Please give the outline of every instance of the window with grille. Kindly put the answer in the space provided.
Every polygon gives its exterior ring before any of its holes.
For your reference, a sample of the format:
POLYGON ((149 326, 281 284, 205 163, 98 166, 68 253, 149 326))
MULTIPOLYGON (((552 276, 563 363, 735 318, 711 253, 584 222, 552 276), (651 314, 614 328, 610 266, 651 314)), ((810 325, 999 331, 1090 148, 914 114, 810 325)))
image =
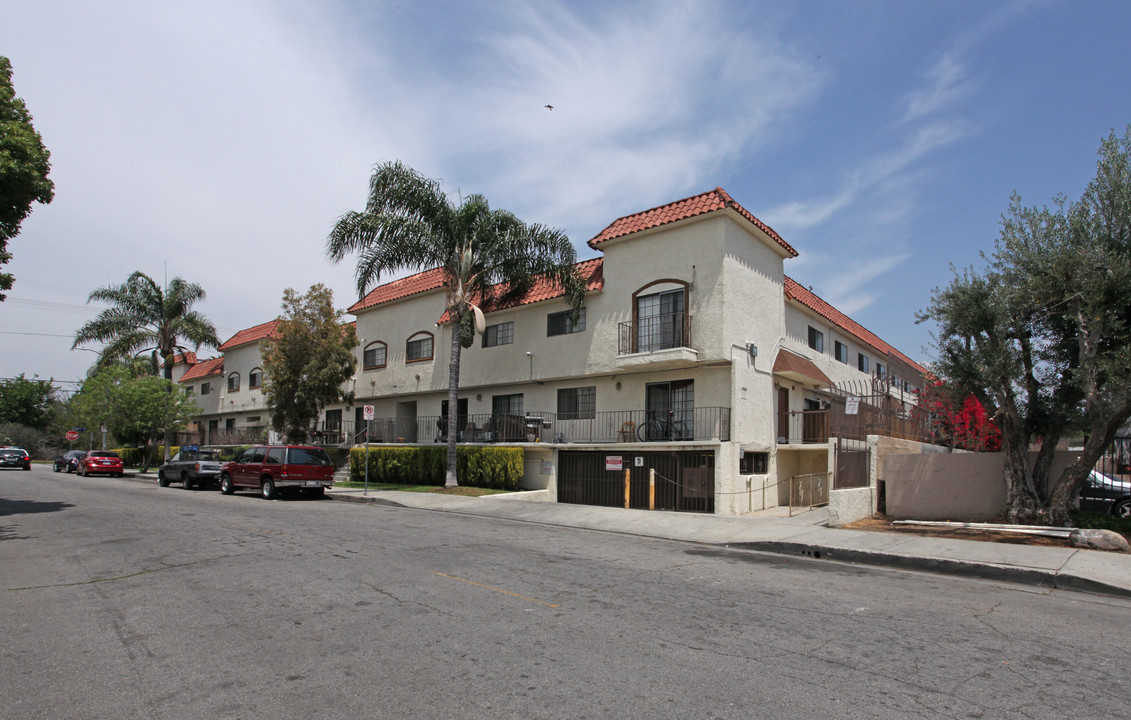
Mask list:
POLYGON ((377 369, 386 367, 387 361, 387 345, 383 342, 375 342, 366 347, 363 354, 363 369, 368 370, 377 369))
POLYGON ((595 419, 595 404, 596 390, 595 386, 558 389, 557 394, 557 408, 558 418, 562 420, 579 419, 595 419))
POLYGON ((576 319, 573 318, 573 312, 570 310, 549 314, 547 317, 547 336, 555 336, 581 332, 585 330, 586 310, 583 306, 578 312, 576 319))
POLYGON ((406 362, 417 362, 433 359, 433 336, 429 333, 423 333, 412 337, 408 340, 406 350, 406 362))
POLYGON ((514 326, 513 320, 501 323, 487 326, 483 335, 482 344, 483 348, 509 344, 513 344, 514 326))

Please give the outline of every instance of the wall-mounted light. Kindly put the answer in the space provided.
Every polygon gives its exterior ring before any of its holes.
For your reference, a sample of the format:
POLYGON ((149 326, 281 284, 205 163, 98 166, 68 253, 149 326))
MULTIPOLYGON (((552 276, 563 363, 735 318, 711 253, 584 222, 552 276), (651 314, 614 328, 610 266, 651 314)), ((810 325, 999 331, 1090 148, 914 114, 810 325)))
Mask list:
POLYGON ((482 400, 482 395, 481 393, 477 393, 475 397, 476 397, 476 401, 478 402, 482 400))

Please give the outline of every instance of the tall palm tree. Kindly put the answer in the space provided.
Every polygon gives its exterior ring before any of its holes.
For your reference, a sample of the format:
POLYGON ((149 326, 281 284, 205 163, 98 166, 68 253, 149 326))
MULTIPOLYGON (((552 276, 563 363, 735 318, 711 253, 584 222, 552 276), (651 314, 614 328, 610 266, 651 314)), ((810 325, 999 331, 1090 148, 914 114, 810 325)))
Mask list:
POLYGON ((485 297, 498 307, 524 297, 537 280, 544 278, 559 284, 575 311, 581 304, 585 287, 575 266, 577 256, 567 236, 562 231, 537 224, 527 224, 505 210, 491 210, 485 196, 474 194, 455 202, 444 192, 439 181, 428 178, 397 160, 376 165, 371 178, 365 210, 345 212, 334 225, 327 242, 327 255, 335 264, 351 253, 359 254, 355 276, 359 298, 380 281, 382 274, 440 268, 446 275, 447 313, 451 322, 446 487, 456 486, 456 431, 461 348, 471 346, 475 316, 485 297))
MULTIPOLYGON (((174 356, 187 350, 186 341, 192 344, 194 351, 203 346, 218 346, 219 342, 214 325, 205 316, 190 308, 205 298, 205 290, 199 285, 174 276, 165 290, 145 273, 138 271, 131 274, 123 284, 96 289, 89 294, 88 302, 99 301, 111 305, 76 332, 72 350, 87 342, 104 342, 97 364, 100 368, 149 353, 155 375, 159 362, 163 366, 165 379, 171 381, 174 356)), ((172 428, 165 428, 165 452, 167 461, 172 438, 172 428)))

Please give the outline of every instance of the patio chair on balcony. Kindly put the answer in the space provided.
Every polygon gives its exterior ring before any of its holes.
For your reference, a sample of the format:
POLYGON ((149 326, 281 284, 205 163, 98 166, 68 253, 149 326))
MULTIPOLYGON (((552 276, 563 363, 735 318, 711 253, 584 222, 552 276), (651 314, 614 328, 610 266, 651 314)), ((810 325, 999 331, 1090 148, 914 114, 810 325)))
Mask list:
POLYGON ((618 442, 632 442, 635 438, 635 423, 632 421, 625 421, 618 432, 618 442))

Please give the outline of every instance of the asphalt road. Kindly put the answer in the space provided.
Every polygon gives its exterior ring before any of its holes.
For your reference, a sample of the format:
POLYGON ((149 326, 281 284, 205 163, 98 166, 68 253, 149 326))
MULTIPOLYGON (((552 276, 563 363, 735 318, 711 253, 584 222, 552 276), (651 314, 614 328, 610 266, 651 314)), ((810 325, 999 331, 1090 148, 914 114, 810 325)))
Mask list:
POLYGON ((1126 718, 1131 701, 1130 603, 1122 600, 896 571, 435 512, 318 500, 265 501, 249 494, 230 497, 109 478, 76 478, 37 465, 32 472, 0 471, 0 717, 7 718, 683 718, 1126 718))

